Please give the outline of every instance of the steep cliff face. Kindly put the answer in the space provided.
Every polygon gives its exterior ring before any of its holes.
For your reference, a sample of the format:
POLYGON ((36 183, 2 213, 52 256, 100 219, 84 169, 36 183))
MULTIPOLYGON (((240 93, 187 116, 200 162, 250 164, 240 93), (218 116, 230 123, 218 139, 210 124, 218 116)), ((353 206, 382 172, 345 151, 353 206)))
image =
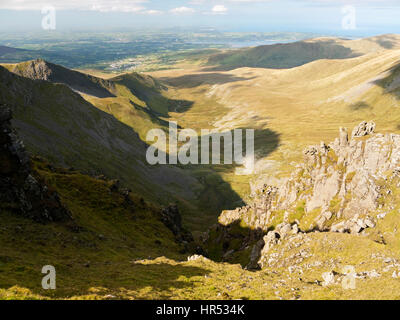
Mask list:
POLYGON ((264 265, 262 257, 275 244, 291 236, 313 232, 335 232, 357 234, 361 233, 365 230, 376 226, 376 222, 385 215, 385 211, 393 209, 396 199, 396 190, 400 185, 400 135, 374 133, 375 127, 374 122, 364 122, 354 129, 350 140, 347 129, 341 128, 339 137, 332 143, 328 145, 322 142, 317 146, 308 147, 304 152, 304 163, 298 165, 290 178, 283 180, 278 186, 269 186, 265 185, 263 189, 254 192, 251 205, 231 211, 226 211, 221 214, 219 221, 224 227, 239 221, 248 228, 262 230, 265 236, 263 240, 265 245, 255 244, 251 260, 253 265, 260 257, 256 247, 263 247, 261 255, 260 265, 264 265))
POLYGON ((10 109, 3 105, 0 105, 0 211, 14 211, 27 217, 40 222, 65 220, 70 218, 69 212, 61 204, 57 193, 50 190, 47 186, 36 179, 31 171, 29 156, 26 154, 23 143, 18 138, 11 126, 10 121, 12 117, 10 109))

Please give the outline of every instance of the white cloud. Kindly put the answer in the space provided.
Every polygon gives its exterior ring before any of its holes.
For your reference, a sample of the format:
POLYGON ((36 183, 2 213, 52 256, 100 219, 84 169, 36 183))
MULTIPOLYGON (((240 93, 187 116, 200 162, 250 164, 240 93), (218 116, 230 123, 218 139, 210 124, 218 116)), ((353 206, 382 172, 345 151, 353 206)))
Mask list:
POLYGON ((144 11, 145 14, 154 15, 158 15, 163 14, 163 11, 157 10, 148 10, 144 11))
POLYGON ((205 0, 192 0, 188 2, 190 3, 188 4, 195 5, 201 5, 205 3, 205 0))
POLYGON ((49 0, 0 0, 0 9, 23 10, 36 10, 40 11, 44 6, 53 6, 59 10, 88 10, 104 12, 139 12, 145 10, 142 4, 148 2, 147 0, 49 0))
POLYGON ((190 8, 188 7, 183 6, 181 7, 175 8, 169 11, 172 13, 175 14, 184 14, 193 13, 196 11, 192 8, 190 8))
POLYGON ((225 13, 229 10, 223 5, 215 5, 212 9, 212 13, 215 14, 227 14, 225 13))
MULTIPOLYGON (((158 10, 148 10, 143 6, 151 0, 0 0, 0 9, 23 10, 35 10, 39 11, 44 7, 49 5, 53 6, 58 10, 88 10, 106 12, 136 12, 154 14, 161 12, 158 10)), ((357 5, 368 4, 384 5, 396 3, 399 0, 351 0, 350 2, 357 5)), ((326 4, 339 4, 348 3, 350 0, 290 0, 296 2, 301 1, 305 3, 326 4)), ((278 0, 220 0, 221 2, 226 3, 246 4, 266 2, 278 2, 278 0)), ((183 6, 171 10, 171 12, 178 14, 196 12, 193 8, 183 6)), ((210 13, 215 14, 225 14, 228 10, 225 6, 221 5, 215 5, 210 13)), ((188 5, 201 5, 218 1, 219 0, 187 0, 188 5)))

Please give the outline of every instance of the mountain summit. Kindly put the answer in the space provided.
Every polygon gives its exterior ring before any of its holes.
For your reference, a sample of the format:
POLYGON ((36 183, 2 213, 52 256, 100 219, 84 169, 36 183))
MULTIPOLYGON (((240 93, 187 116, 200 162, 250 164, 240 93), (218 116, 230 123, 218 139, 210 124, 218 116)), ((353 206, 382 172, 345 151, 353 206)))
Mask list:
POLYGON ((13 72, 13 73, 34 80, 43 80, 52 82, 65 84, 75 91, 97 97, 102 98, 111 97, 115 96, 110 91, 116 90, 112 82, 79 72, 62 67, 62 66, 50 63, 42 59, 38 59, 17 64, 9 70, 13 72))

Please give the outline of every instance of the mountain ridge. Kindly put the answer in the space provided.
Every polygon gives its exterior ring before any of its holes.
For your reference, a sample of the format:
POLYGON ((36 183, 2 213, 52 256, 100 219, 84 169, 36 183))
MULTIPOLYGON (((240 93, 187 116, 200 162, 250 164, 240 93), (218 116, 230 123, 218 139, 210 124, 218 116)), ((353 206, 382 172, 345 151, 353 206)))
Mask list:
POLYGON ((388 34, 379 36, 354 40, 343 39, 332 37, 328 37, 314 38, 291 43, 267 45, 230 51, 220 54, 215 54, 208 59, 207 65, 209 70, 230 70, 241 67, 260 68, 284 69, 297 67, 317 60, 326 59, 348 59, 383 50, 390 50, 400 49, 400 36, 395 34, 388 34), (214 69, 211 66, 215 65, 214 69))
MULTIPOLYGON (((32 161, 36 180, 59 196, 59 203, 69 210, 72 220, 39 224, 32 222, 31 215, 15 214, 10 205, 0 212, 5 225, 0 226, 2 249, 0 256, 0 298, 145 299, 316 299, 393 298, 400 289, 399 230, 400 176, 399 49, 386 49, 378 44, 369 52, 355 57, 336 59, 321 59, 289 69, 240 68, 228 71, 209 72, 198 66, 186 69, 160 71, 156 76, 132 73, 115 76, 104 82, 41 60, 18 65, 14 73, 0 66, 0 105, 7 104, 14 112, 12 123, 26 146, 32 161), (148 166, 144 157, 147 146, 142 137, 148 128, 164 128, 167 120, 175 120, 184 128, 229 130, 251 128, 255 130, 256 170, 253 176, 236 176, 235 166, 199 167, 148 166), (39 289, 40 267, 48 259, 57 269, 59 291, 51 292, 39 289), (372 119, 376 122, 361 122, 351 134, 342 128, 337 139, 329 144, 319 142, 335 140, 338 127, 351 127, 364 119, 372 119), (352 275, 358 286, 348 291, 342 284, 352 275), (218 222, 215 213, 221 208, 226 209, 220 214, 218 222), (238 191, 247 201, 243 208, 238 191), (187 225, 194 237, 184 231, 187 225)), ((362 50, 365 43, 356 42, 351 50, 362 50)), ((390 35, 375 40, 385 41, 390 35)), ((316 45, 316 58, 321 53, 316 45)))
POLYGON ((115 96, 110 92, 115 90, 111 81, 106 80, 85 74, 72 70, 63 67, 46 61, 42 59, 35 60, 19 63, 12 67, 8 67, 10 71, 18 75, 34 80, 40 80, 49 81, 55 83, 62 83, 68 86, 75 91, 101 98, 111 97, 115 96))

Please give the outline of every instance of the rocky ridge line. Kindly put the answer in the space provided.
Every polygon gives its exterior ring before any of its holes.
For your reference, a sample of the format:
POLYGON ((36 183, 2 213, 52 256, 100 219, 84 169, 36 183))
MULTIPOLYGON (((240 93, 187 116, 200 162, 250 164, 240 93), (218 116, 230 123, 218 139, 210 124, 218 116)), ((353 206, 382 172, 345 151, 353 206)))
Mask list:
POLYGON ((15 212, 39 222, 59 221, 72 219, 69 211, 61 204, 60 199, 57 193, 51 190, 43 183, 38 181, 34 176, 31 169, 30 159, 24 148, 23 142, 19 139, 10 122, 12 117, 11 109, 3 105, 0 105, 0 207, 1 211, 5 210, 15 212))
POLYGON ((390 201, 390 197, 396 188, 400 187, 400 135, 375 133, 375 123, 364 121, 354 129, 350 139, 347 129, 341 127, 339 138, 327 146, 323 141, 320 145, 307 147, 304 151, 304 163, 297 165, 292 175, 276 186, 265 185, 261 190, 256 190, 252 195, 252 204, 232 211, 224 211, 218 219, 222 229, 240 222, 252 230, 261 231, 264 235, 253 247, 248 267, 266 266, 267 252, 276 244, 293 237, 301 237, 310 232, 333 232, 357 234, 363 233, 366 229, 375 227, 377 220, 384 218, 385 211, 393 209, 394 205, 390 201))

